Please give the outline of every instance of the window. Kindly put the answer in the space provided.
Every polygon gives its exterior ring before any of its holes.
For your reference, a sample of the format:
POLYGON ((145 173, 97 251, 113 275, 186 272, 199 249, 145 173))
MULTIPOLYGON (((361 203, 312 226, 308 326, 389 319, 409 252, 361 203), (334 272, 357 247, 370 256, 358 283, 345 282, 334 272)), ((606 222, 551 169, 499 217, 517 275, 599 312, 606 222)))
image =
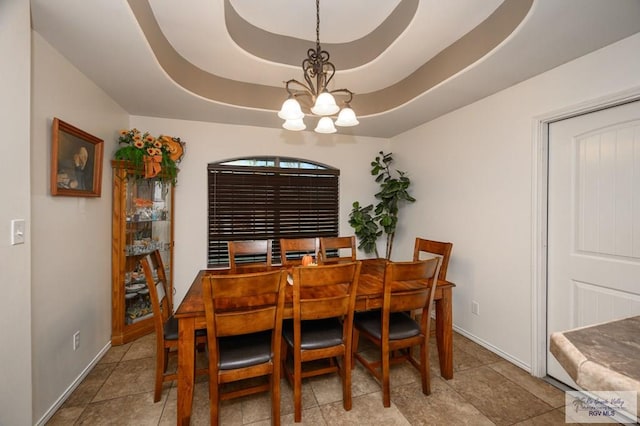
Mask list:
POLYGON ((273 257, 276 263, 280 256, 279 238, 338 236, 339 192, 339 170, 320 164, 304 160, 280 157, 258 157, 232 160, 208 164, 208 267, 228 265, 227 242, 235 240, 273 239, 273 257))

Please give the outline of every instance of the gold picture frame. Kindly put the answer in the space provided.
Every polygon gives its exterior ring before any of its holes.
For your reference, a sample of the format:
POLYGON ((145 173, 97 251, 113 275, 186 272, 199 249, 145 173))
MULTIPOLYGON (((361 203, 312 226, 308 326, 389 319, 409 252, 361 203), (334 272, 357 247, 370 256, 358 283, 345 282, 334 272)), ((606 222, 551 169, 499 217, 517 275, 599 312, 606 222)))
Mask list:
POLYGON ((76 127, 57 118, 53 118, 52 128, 51 196, 101 197, 102 164, 104 141, 76 127))

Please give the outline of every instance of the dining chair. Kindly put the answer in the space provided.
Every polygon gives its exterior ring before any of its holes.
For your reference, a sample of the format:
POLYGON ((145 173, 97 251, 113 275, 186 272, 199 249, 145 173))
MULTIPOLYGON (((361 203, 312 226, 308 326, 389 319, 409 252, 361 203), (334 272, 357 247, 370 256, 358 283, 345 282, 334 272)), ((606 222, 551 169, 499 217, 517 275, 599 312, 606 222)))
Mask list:
POLYGON ((268 239, 266 240, 255 240, 233 241, 228 241, 228 247, 230 271, 235 274, 238 270, 238 266, 244 272, 248 272, 252 268, 270 268, 272 264, 272 240, 268 239))
POLYGON ((360 261, 340 264, 294 267, 292 272, 293 286, 293 319, 285 321, 283 325, 283 334, 284 350, 282 360, 285 374, 294 391, 294 422, 301 422, 301 395, 302 379, 338 371, 341 377, 343 392, 343 405, 346 411, 352 408, 351 385, 351 352, 354 308, 361 265, 360 261), (309 364, 303 370, 303 364, 315 360, 324 360, 328 361, 309 369, 309 364), (292 366, 287 361, 287 352, 291 353, 293 360, 292 366))
MULTIPOLYGON (((446 275, 453 244, 450 242, 442 242, 433 240, 429 240, 417 237, 415 241, 413 260, 415 261, 436 256, 441 257, 441 265, 438 277, 439 280, 446 280, 446 275)), ((437 330, 433 329, 431 331, 431 335, 435 335, 437 330)), ((418 314, 414 312, 412 313, 415 317, 418 314)))
POLYGON ((284 266, 294 266, 301 265, 302 261, 302 256, 306 254, 312 255, 317 260, 319 245, 319 238, 315 237, 311 237, 307 238, 280 239, 281 263, 284 266))
POLYGON ((319 241, 319 263, 323 263, 325 264, 356 260, 356 245, 355 236, 344 236, 342 237, 321 237, 319 241), (340 251, 349 249, 349 256, 345 256, 340 251))
POLYGON ((210 424, 218 425, 219 401, 267 391, 271 392, 272 424, 280 425, 280 370, 281 332, 287 274, 284 270, 242 274, 220 275, 207 275, 202 280, 205 311, 209 360, 209 380, 210 424), (227 389, 223 392, 221 388, 225 384, 262 376, 268 376, 268 383, 253 384, 247 387, 227 389))
POLYGON ((421 259, 421 253, 427 253, 432 256, 435 255, 440 256, 442 259, 438 280, 446 280, 446 275, 453 244, 450 242, 443 242, 424 239, 417 237, 415 241, 413 260, 416 261, 421 259))
POLYGON ((383 288, 383 304, 381 310, 358 313, 354 316, 354 343, 352 347, 352 354, 371 374, 381 382, 383 393, 383 407, 390 407, 390 388, 389 377, 391 364, 408 361, 420 371, 422 388, 424 395, 430 395, 429 330, 431 318, 428 314, 433 303, 436 289, 436 277, 439 271, 440 258, 433 258, 428 260, 409 262, 389 262, 385 269, 383 288), (356 351, 360 334, 380 348, 380 360, 369 360, 356 351), (422 310, 419 320, 415 320, 408 312, 418 309, 422 310), (420 345, 419 359, 415 359, 411 351, 413 347, 420 345))
MULTIPOLYGON (((158 402, 161 397, 163 382, 177 380, 177 372, 167 373, 169 355, 177 355, 178 341, 178 321, 173 316, 173 308, 161 255, 158 249, 154 251, 140 259, 140 264, 143 270, 152 306, 154 326, 156 337, 156 360, 154 394, 154 402, 158 402)), ((196 330, 196 344, 204 345, 206 341, 206 330, 196 330)), ((195 374, 204 375, 208 374, 207 369, 197 369, 195 374)))

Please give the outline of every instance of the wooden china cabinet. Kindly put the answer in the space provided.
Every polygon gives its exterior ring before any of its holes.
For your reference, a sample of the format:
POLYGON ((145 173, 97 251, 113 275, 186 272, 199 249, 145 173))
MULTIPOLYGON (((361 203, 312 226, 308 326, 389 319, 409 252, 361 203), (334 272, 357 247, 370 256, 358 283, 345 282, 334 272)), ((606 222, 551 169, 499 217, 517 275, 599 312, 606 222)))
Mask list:
POLYGON ((174 186, 161 175, 149 179, 143 178, 143 171, 134 167, 130 162, 112 160, 113 178, 112 258, 112 345, 121 345, 153 331, 153 313, 145 280, 139 261, 142 257, 155 250, 159 250, 164 264, 170 299, 173 295, 174 197, 174 186))

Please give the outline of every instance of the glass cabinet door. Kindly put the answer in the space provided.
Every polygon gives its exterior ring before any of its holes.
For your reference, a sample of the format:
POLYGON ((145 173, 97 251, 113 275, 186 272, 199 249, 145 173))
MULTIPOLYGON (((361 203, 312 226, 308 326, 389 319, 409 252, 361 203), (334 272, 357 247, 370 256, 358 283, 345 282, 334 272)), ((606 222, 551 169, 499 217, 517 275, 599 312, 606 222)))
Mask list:
POLYGON ((153 312, 149 291, 140 263, 143 257, 158 249, 162 263, 170 302, 173 295, 172 277, 174 238, 173 229, 174 187, 168 177, 160 175, 156 178, 143 178, 143 171, 126 161, 112 160, 113 174, 112 257, 112 330, 111 339, 112 345, 124 344, 150 333, 154 330, 153 312))
POLYGON ((167 279, 171 276, 168 269, 170 264, 171 232, 171 187, 169 183, 153 179, 126 181, 126 211, 125 252, 126 260, 124 281, 125 323, 130 325, 153 316, 152 307, 144 275, 139 263, 140 258, 156 250, 160 251, 167 279))

